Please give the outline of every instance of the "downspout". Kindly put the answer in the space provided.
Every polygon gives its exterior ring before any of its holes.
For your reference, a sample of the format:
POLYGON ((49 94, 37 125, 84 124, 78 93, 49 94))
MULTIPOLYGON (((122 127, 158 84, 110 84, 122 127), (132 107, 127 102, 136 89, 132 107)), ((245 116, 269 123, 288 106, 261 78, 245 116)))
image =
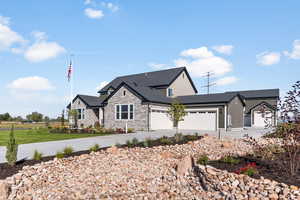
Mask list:
POLYGON ((225 133, 227 130, 227 104, 225 104, 224 111, 224 123, 225 133))
POLYGON ((147 124, 148 132, 150 132, 150 105, 148 102, 148 109, 147 120, 147 124))
POLYGON ((245 105, 243 108, 243 129, 245 129, 245 105))

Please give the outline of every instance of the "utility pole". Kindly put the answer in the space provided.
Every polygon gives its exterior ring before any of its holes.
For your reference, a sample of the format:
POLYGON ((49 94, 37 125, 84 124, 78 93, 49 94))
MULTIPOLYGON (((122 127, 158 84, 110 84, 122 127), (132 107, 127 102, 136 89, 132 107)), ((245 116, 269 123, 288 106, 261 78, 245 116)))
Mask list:
POLYGON ((211 73, 213 72, 206 72, 208 73, 204 76, 207 77, 207 85, 203 86, 204 87, 208 88, 207 89, 207 94, 211 93, 210 92, 210 87, 216 85, 216 83, 210 83, 210 77, 215 74, 211 73))

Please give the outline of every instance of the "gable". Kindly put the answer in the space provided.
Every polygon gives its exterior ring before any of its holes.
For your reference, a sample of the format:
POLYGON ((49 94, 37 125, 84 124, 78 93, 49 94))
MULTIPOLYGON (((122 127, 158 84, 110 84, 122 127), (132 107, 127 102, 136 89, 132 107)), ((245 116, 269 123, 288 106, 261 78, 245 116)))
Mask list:
POLYGON ((143 99, 143 98, 129 87, 125 85, 123 85, 117 89, 109 96, 107 100, 106 100, 108 104, 112 103, 116 103, 119 104, 137 102, 137 101, 141 103, 143 99))
POLYGON ((173 90, 174 96, 180 96, 191 95, 195 95, 197 92, 194 87, 192 82, 186 70, 185 70, 181 72, 176 78, 169 86, 168 88, 172 88, 173 90))

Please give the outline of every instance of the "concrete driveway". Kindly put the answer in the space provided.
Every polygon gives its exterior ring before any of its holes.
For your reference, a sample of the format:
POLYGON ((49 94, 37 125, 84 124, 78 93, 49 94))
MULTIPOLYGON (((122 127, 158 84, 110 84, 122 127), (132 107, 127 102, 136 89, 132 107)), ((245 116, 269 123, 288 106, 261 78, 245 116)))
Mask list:
MULTIPOLYGON (((102 147, 106 147, 114 145, 118 143, 121 144, 125 144, 127 140, 131 140, 136 137, 139 141, 143 141, 147 138, 159 138, 163 136, 172 136, 176 133, 175 130, 159 130, 161 131, 145 132, 140 132, 128 134, 123 134, 103 136, 75 139, 64 140, 47 142, 39 143, 35 143, 25 144, 19 145, 18 152, 18 159, 28 158, 32 158, 34 151, 37 150, 43 153, 44 156, 48 156, 55 155, 57 151, 62 151, 65 147, 69 146, 73 147, 74 151, 80 151, 87 150, 95 144, 99 144, 101 148, 102 147)), ((248 129, 236 131, 220 131, 221 138, 242 138, 244 134, 254 137, 260 137, 269 130, 263 129, 248 129)), ((180 130, 178 131, 184 134, 193 134, 195 133, 212 135, 218 137, 219 132, 213 131, 185 130, 180 130)), ((5 156, 6 148, 4 147, 0 147, 0 163, 6 162, 5 156)))

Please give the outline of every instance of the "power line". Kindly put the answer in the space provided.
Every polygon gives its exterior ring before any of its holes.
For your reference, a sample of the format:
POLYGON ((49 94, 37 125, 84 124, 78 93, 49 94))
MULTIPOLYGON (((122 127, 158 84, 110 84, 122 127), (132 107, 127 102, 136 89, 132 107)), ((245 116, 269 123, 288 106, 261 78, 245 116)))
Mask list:
POLYGON ((206 87, 207 89, 207 94, 211 93, 210 92, 210 87, 216 85, 216 83, 211 83, 210 80, 211 76, 215 74, 211 72, 207 72, 205 76, 203 77, 207 77, 207 85, 202 86, 202 87, 206 87))

